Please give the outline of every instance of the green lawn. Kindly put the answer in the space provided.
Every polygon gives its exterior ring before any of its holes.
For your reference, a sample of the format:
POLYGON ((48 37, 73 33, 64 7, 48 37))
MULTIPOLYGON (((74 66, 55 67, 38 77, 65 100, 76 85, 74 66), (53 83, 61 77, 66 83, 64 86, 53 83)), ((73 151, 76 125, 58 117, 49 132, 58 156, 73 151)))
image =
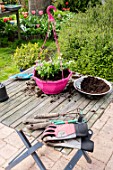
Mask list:
MULTIPOLYGON (((14 61, 12 57, 13 57, 13 53, 15 52, 15 49, 9 47, 5 48, 7 47, 4 48, 0 48, 0 82, 4 81, 4 80, 8 79, 8 77, 15 74, 16 73, 20 72, 16 65, 15 65, 14 61)), ((54 41, 49 40, 46 42, 46 46, 52 46, 56 44, 52 42, 54 41)), ((38 41, 40 48, 43 43, 43 40, 37 40, 37 43, 38 41)))
POLYGON ((19 70, 14 63, 12 59, 12 54, 14 53, 14 49, 8 48, 0 48, 0 82, 4 81, 5 80, 10 76, 18 72, 19 72, 19 70))

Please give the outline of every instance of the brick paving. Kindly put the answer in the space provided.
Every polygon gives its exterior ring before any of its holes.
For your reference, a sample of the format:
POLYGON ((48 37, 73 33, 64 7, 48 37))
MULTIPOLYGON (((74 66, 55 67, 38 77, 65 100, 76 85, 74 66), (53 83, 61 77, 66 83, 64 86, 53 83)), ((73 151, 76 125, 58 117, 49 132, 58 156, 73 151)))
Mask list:
MULTIPOLYGON (((93 153, 89 153, 90 156, 92 160, 92 164, 88 164, 84 158, 85 157, 82 157, 74 168, 73 170, 113 170, 113 103, 111 103, 105 111, 103 115, 99 118, 93 126, 92 129, 94 133, 92 140, 93 140, 95 145, 93 153)), ((11 129, 1 124, 0 125, 0 170, 4 170, 7 165, 8 162, 23 148, 23 145, 20 139, 14 130, 11 129)), ((63 170, 66 165, 75 153, 75 149, 68 155, 64 155, 50 147, 44 146, 37 151, 37 152, 47 169, 48 170, 63 170)), ((31 156, 30 156, 24 160, 19 164, 12 169, 13 170, 39 170, 39 169, 31 156)))

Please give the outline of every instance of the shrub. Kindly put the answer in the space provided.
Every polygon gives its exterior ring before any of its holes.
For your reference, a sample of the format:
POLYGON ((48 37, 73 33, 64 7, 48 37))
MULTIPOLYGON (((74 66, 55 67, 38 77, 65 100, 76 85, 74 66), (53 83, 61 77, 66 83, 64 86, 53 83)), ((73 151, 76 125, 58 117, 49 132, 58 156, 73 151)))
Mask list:
POLYGON ((112 21, 113 15, 113 1, 109 0, 106 4, 102 6, 98 6, 94 8, 89 9, 86 13, 81 13, 77 14, 74 18, 70 20, 70 22, 62 26, 62 30, 60 31, 59 38, 59 42, 61 49, 64 58, 69 59, 67 60, 74 59, 75 61, 74 70, 83 74, 87 74, 100 77, 105 78, 108 80, 113 81, 113 19, 112 21))
POLYGON ((85 12, 88 7, 91 6, 93 7, 94 6, 97 4, 101 4, 101 0, 79 0, 75 1, 71 0, 56 0, 54 4, 58 9, 65 11, 70 10, 72 12, 76 12, 80 11, 85 12))
POLYGON ((39 47, 38 43, 33 44, 29 42, 28 44, 22 44, 20 48, 17 47, 16 51, 15 52, 13 57, 14 61, 18 67, 18 68, 25 69, 29 68, 31 66, 35 63, 35 61, 38 57, 39 49, 39 47))
POLYGON ((0 19, 0 37, 8 38, 9 41, 14 41, 17 37, 18 33, 17 35, 17 25, 16 24, 12 25, 10 22, 9 17, 5 18, 0 19))

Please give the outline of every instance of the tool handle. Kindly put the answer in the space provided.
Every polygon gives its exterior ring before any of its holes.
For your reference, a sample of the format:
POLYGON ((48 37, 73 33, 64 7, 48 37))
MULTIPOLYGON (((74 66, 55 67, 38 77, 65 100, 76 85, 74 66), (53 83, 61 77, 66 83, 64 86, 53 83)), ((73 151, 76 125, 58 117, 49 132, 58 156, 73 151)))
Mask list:
POLYGON ((25 126, 30 130, 34 130, 43 129, 47 127, 47 126, 51 124, 51 122, 48 122, 44 123, 32 124, 25 126))
POLYGON ((27 125, 27 124, 31 124, 42 123, 50 121, 47 119, 39 119, 29 118, 31 119, 24 120, 23 123, 27 125))
POLYGON ((59 115, 59 113, 47 113, 49 114, 46 113, 44 114, 40 114, 34 115, 34 117, 35 119, 42 118, 42 119, 47 118, 58 117, 59 115))

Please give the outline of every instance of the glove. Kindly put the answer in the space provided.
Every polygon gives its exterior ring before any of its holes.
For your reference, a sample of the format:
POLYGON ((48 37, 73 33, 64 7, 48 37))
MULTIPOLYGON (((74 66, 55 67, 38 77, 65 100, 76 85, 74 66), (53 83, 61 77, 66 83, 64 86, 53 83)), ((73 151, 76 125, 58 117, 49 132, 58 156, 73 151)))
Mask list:
POLYGON ((50 141, 46 142, 47 145, 55 147, 65 147, 70 148, 81 149, 89 152, 93 152, 94 148, 94 142, 86 138, 75 138, 77 139, 72 139, 57 141, 50 141))
POLYGON ((47 127, 43 133, 42 138, 43 142, 45 139, 44 139, 46 136, 46 140, 51 141, 55 140, 59 140, 70 139, 78 137, 83 137, 88 136, 88 128, 86 123, 82 123, 80 124, 70 124, 54 125, 54 124, 47 127))
POLYGON ((85 151, 92 152, 93 152, 94 148, 94 142, 90 140, 91 135, 93 134, 94 133, 90 130, 89 132, 88 130, 88 133, 91 132, 92 134, 90 134, 89 133, 87 137, 76 138, 74 139, 62 140, 58 140, 48 141, 48 137, 45 137, 44 139, 46 144, 54 147, 63 147, 72 148, 81 149, 85 151))

